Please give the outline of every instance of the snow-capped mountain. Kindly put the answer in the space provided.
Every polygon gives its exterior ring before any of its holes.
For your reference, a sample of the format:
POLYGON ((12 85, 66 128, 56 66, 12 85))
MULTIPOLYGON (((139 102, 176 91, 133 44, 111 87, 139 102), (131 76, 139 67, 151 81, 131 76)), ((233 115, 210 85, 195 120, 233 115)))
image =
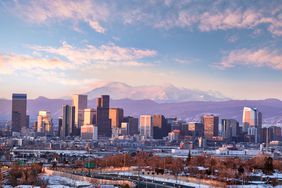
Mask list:
POLYGON ((149 86, 131 86, 124 83, 116 82, 110 82, 108 83, 99 83, 94 86, 93 90, 86 93, 89 99, 93 99, 103 94, 108 94, 114 99, 124 99, 126 98, 136 100, 148 99, 153 100, 157 102, 173 102, 194 101, 221 101, 229 99, 218 92, 214 91, 205 91, 183 88, 179 88, 172 85, 153 86, 147 85, 149 86))

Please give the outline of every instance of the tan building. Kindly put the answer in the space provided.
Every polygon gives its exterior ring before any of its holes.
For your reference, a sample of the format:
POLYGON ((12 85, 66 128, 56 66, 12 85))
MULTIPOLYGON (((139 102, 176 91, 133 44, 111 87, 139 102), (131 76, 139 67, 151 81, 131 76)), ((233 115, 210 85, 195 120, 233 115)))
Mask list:
POLYGON ((121 124, 123 120, 123 109, 119 108, 110 108, 109 113, 109 117, 111 120, 111 128, 120 128, 121 126, 121 124))
POLYGON ((204 126, 204 134, 205 138, 210 139, 211 139, 216 136, 218 136, 219 117, 212 115, 204 115, 202 118, 202 122, 204 126))
POLYGON ((84 109, 84 120, 83 125, 90 124, 96 124, 96 110, 91 108, 87 108, 89 109, 84 109))
POLYGON ((139 128, 140 132, 140 136, 144 139, 152 139, 153 137, 153 119, 151 115, 141 115, 140 117, 139 128))
MULTIPOLYGON (((75 128, 76 130, 80 130, 80 128, 83 124, 83 120, 84 116, 83 113, 85 108, 86 110, 87 106, 87 95, 83 95, 75 94, 72 99, 72 106, 76 107, 75 108, 75 124, 74 122, 75 128)), ((79 135, 79 131, 75 131, 74 134, 75 135, 79 135)))

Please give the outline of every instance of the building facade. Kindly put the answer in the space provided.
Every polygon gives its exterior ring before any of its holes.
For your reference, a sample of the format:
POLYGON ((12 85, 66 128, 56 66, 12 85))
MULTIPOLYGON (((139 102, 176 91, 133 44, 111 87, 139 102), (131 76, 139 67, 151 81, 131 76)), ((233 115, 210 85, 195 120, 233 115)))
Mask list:
POLYGON ((120 128, 121 126, 121 124, 123 120, 123 116, 124 114, 123 109, 119 108, 110 108, 109 111, 109 117, 111 120, 111 128, 120 128))
POLYGON ((202 123, 204 126, 204 135, 206 139, 211 139, 216 136, 218 136, 219 117, 212 115, 204 115, 202 118, 202 123))
POLYGON ((96 123, 98 128, 98 136, 101 137, 105 137, 110 138, 112 135, 111 125, 111 121, 109 118, 109 114, 110 96, 108 95, 102 95, 102 96, 96 99, 97 113, 96 119, 96 123))
POLYGON ((72 106, 76 107, 75 108, 75 123, 74 127, 75 127, 73 134, 77 136, 81 135, 80 134, 80 128, 83 124, 84 113, 84 109, 88 108, 87 107, 87 95, 83 95, 77 94, 72 96, 72 106))
POLYGON ((39 111, 37 118, 37 128, 36 132, 41 133, 45 135, 51 135, 49 136, 53 135, 53 124, 50 112, 44 111, 39 111))
POLYGON ((75 131, 75 107, 73 106, 68 105, 64 105, 63 107, 63 111, 62 124, 60 132, 61 133, 60 137, 62 138, 66 138, 68 136, 73 136, 73 132, 75 131))
POLYGON ((140 135, 143 139, 147 140, 145 139, 152 139, 153 137, 153 117, 150 115, 141 115, 140 118, 139 127, 140 135))
POLYGON ((12 97, 12 132, 19 132, 24 128, 28 128, 28 119, 26 114, 27 108, 27 95, 25 94, 13 94, 12 97))

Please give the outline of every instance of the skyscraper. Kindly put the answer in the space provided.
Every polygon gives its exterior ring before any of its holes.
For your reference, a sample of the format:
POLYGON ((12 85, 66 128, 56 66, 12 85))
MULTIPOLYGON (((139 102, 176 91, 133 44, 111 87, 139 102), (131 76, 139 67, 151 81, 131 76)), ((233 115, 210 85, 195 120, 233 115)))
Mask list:
POLYGON ((262 123, 262 113, 257 110, 256 108, 244 107, 243 112, 243 116, 242 120, 243 124, 243 132, 248 132, 249 135, 254 135, 255 137, 255 143, 260 142, 261 133, 262 123))
POLYGON ((80 136, 80 128, 83 124, 83 120, 84 116, 83 113, 85 108, 86 110, 87 106, 87 95, 81 95, 75 94, 77 95, 73 95, 72 105, 75 107, 75 127, 74 132, 73 134, 78 136, 79 134, 80 136))
POLYGON ((52 135, 53 133, 53 124, 52 119, 50 113, 51 112, 43 111, 39 111, 37 118, 37 128, 36 132, 45 134, 46 135, 52 135))
POLYGON ((95 125, 96 123, 96 110, 91 108, 87 108, 89 109, 84 109, 84 118, 83 125, 87 124, 91 124, 95 125))
POLYGON ((236 120, 232 119, 222 119, 222 135, 225 140, 227 140, 231 141, 233 137, 237 137, 238 136, 239 128, 239 124, 236 120))
POLYGON ((156 139, 161 139, 166 136, 167 136, 169 131, 168 129, 166 120, 164 116, 162 115, 153 115, 153 138, 156 139))
POLYGON ((27 109, 27 95, 25 94, 13 94, 12 97, 12 131, 15 132, 20 132, 22 128, 28 128, 26 111, 27 109))
POLYGON ((151 115, 141 115, 140 117, 139 128, 140 132, 140 136, 144 139, 152 139, 153 137, 153 119, 151 115))
POLYGON ((219 118, 217 116, 211 115, 204 115, 202 118, 202 122, 204 126, 204 134, 205 138, 210 139, 212 139, 212 137, 217 136, 218 136, 218 132, 219 118))
POLYGON ((61 133, 60 137, 63 138, 67 137, 68 136, 72 136, 75 129, 75 107, 73 106, 68 105, 64 105, 63 108, 63 115, 62 124, 60 132, 61 133))
POLYGON ((109 112, 110 96, 108 95, 102 95, 101 97, 97 98, 96 102, 97 110, 96 122, 98 129, 98 136, 101 137, 111 137, 112 135, 111 125, 111 121, 109 118, 109 112))
POLYGON ((111 128, 120 128, 121 126, 121 125, 123 118, 123 109, 119 108, 110 108, 109 113, 109 117, 111 120, 111 128))

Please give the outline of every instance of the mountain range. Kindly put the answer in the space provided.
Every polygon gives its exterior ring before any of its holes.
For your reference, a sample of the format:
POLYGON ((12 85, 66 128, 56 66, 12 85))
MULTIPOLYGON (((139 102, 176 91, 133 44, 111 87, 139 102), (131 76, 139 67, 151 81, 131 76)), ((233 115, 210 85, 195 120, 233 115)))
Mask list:
MULTIPOLYGON (((263 114, 264 123, 271 124, 282 123, 282 101, 276 99, 256 100, 239 100, 217 101, 193 101, 173 103, 159 103, 149 100, 118 99, 120 100, 111 100, 111 107, 119 107, 124 109, 125 115, 131 115, 137 117, 141 114, 162 114, 168 117, 177 117, 180 119, 194 121, 199 121, 202 114, 212 114, 219 115, 220 118, 233 118, 241 122, 242 116, 242 111, 244 106, 257 107, 263 114)), ((53 118, 55 119, 61 116, 62 105, 67 104, 71 104, 71 100, 61 99, 50 99, 43 97, 38 97, 40 98, 28 100, 28 114, 30 115, 31 121, 34 121, 39 110, 47 110, 51 112, 53 118)), ((0 120, 7 120, 11 119, 11 100, 4 99, 0 99, 0 120)), ((95 98, 88 101, 88 107, 95 108, 95 98)))
POLYGON ((173 102, 196 101, 219 101, 228 100, 228 98, 216 91, 205 91, 176 87, 170 84, 158 86, 146 85, 148 86, 131 86, 127 84, 119 82, 100 82, 93 86, 92 90, 86 93, 89 99, 94 99, 105 93, 111 96, 112 99, 125 99, 142 100, 147 99, 155 101, 161 103, 173 102))
MULTIPOLYGON (((204 114, 214 114, 220 116, 220 118, 233 118, 241 122, 242 116, 242 111, 244 106, 255 107, 259 109, 263 114, 264 123, 282 123, 282 101, 276 99, 254 100, 232 100, 215 91, 202 91, 183 88, 178 88, 172 85, 158 86, 130 86, 126 84, 117 82, 112 82, 110 83, 100 83, 94 86, 92 90, 84 94, 88 94, 88 107, 95 108, 95 98, 103 94, 107 94, 111 96, 111 107, 119 107, 124 109, 125 115, 129 115, 138 117, 141 114, 162 114, 168 117, 177 117, 180 119, 194 121, 199 121, 201 116, 204 114)), ((37 99, 28 99, 28 113, 30 116, 32 122, 36 117, 39 110, 45 110, 50 111, 54 119, 57 119, 62 113, 62 105, 67 104, 71 104, 71 97, 69 97, 58 99, 49 99, 45 97, 38 97, 37 99)), ((0 120, 11 120, 11 100, 5 99, 0 99, 0 120)))

